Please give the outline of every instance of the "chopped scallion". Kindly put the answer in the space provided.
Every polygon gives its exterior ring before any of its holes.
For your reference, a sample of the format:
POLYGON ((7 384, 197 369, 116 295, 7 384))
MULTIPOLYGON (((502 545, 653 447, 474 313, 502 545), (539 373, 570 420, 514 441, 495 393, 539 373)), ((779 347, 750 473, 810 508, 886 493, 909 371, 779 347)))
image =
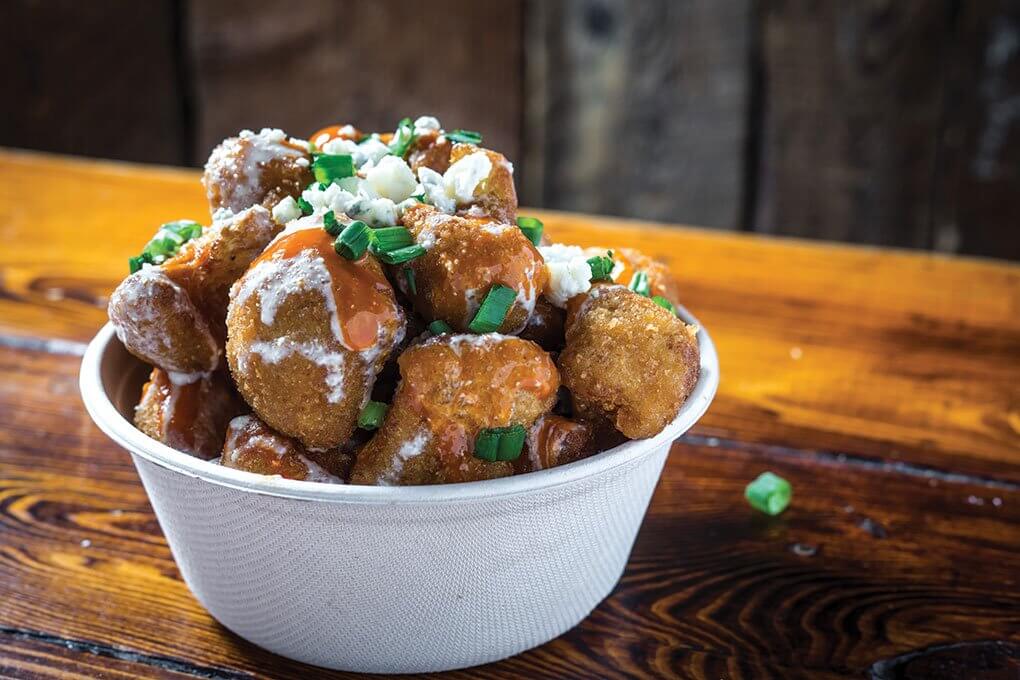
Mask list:
POLYGON ((376 254, 379 259, 385 263, 393 265, 409 261, 425 254, 425 248, 417 244, 386 251, 378 251, 376 254))
POLYGON ((202 226, 196 222, 189 220, 180 220, 163 224, 152 239, 145 246, 139 256, 129 258, 129 270, 131 274, 140 270, 143 264, 161 264, 175 255, 183 244, 202 234, 202 226))
POLYGON ((745 490, 745 497, 754 508, 766 514, 773 516, 780 514, 788 507, 792 496, 792 487, 789 482, 775 474, 767 471, 758 476, 755 480, 748 484, 745 490))
POLYGON ((435 320, 428 325, 428 330, 435 335, 439 335, 447 333, 452 333, 453 330, 451 326, 442 320, 435 320))
POLYGON ((414 142, 416 138, 413 124, 410 118, 404 118, 399 123, 392 139, 389 144, 389 148, 391 153, 396 156, 403 157, 414 142))
POLYGON ((512 461, 519 457, 522 451, 527 432, 523 425, 516 424, 506 427, 481 429, 476 438, 474 457, 491 462, 500 461, 512 461))
POLYGON ((302 197, 296 199, 297 206, 301 209, 303 214, 308 215, 312 214, 314 210, 310 203, 302 197))
POLYGON ((657 295, 652 297, 652 301, 658 305, 666 309, 671 313, 675 314, 675 307, 669 300, 662 296, 657 295))
POLYGON ((516 291, 504 285, 496 284, 490 288, 478 311, 468 326, 471 331, 477 333, 487 333, 497 331, 501 326, 517 295, 516 291))
POLYGON ((339 236, 343 232, 344 225, 337 221, 334 211, 330 210, 323 215, 323 229, 332 236, 335 237, 339 236))
POLYGON ((345 227, 334 243, 336 252, 347 259, 356 260, 363 256, 368 247, 370 240, 370 231, 367 225, 361 221, 353 221, 345 227))
POLYGON ((387 404, 375 401, 369 401, 361 411, 358 418, 358 427, 365 430, 375 430, 382 424, 389 407, 387 404))
POLYGON ((414 243, 413 239, 409 231, 403 227, 396 226, 377 228, 373 230, 373 247, 376 252, 388 252, 409 246, 414 243))
POLYGON ((482 140, 482 136, 480 132, 458 129, 444 133, 447 138, 454 142, 464 143, 476 145, 480 144, 482 140))
POLYGON ((133 257, 128 259, 129 265, 129 271, 131 274, 135 273, 140 270, 147 261, 144 255, 133 257))
POLYGON ((643 271, 637 271, 632 278, 629 285, 629 288, 640 295, 647 297, 651 295, 649 279, 647 273, 643 271))
POLYGON ((318 154, 312 164, 312 171, 317 181, 321 184, 320 189, 323 189, 334 181, 355 175, 355 171, 352 154, 318 154))
POLYGON ((591 281, 611 280, 611 276, 613 268, 612 251, 608 251, 606 256, 595 256, 587 260, 592 272, 591 281))
POLYGON ((408 291, 412 295, 417 295, 417 289, 415 271, 409 267, 406 267, 403 271, 408 291))
POLYGON ((517 225, 527 238, 536 246, 540 245, 543 232, 543 223, 536 218, 523 216, 516 219, 517 225))

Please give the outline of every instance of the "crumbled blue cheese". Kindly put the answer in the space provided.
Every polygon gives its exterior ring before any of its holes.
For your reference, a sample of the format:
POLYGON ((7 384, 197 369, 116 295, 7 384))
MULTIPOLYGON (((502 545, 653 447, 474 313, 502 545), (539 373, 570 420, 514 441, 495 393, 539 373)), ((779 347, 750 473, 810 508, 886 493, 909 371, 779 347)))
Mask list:
POLYGON ((295 199, 291 196, 287 196, 276 204, 273 208, 272 213, 274 220, 278 223, 282 225, 300 217, 302 212, 295 199))
POLYGON ((413 172, 404 160, 395 156, 387 156, 379 160, 377 164, 366 172, 365 181, 378 195, 398 203, 410 197, 417 185, 413 172))
POLYGON ((375 199, 358 199, 348 208, 348 214, 352 217, 363 221, 371 227, 393 226, 398 221, 398 213, 396 204, 388 198, 379 198, 375 199))
POLYGON ((548 275, 548 281, 544 292, 546 297, 553 305, 563 308, 571 297, 588 291, 591 287, 591 268, 587 261, 588 256, 581 247, 561 244, 552 244, 547 246, 539 246, 538 249, 544 259, 548 275))
POLYGON ((418 175, 427 201, 443 212, 449 214, 454 213, 458 205, 473 202, 479 184, 487 179, 492 170, 492 163, 485 151, 478 151, 458 160, 449 167, 445 174, 441 175, 430 168, 424 167, 419 168, 418 175))
POLYGON ((329 141, 321 147, 322 153, 333 154, 346 154, 352 156, 352 160, 356 168, 367 168, 376 164, 383 158, 390 154, 389 147, 381 142, 377 137, 373 137, 359 144, 347 139, 336 138, 329 141))
POLYGON ((415 135, 425 134, 432 131, 437 131, 441 130, 440 123, 437 118, 430 116, 421 116, 414 121, 414 131, 415 135))

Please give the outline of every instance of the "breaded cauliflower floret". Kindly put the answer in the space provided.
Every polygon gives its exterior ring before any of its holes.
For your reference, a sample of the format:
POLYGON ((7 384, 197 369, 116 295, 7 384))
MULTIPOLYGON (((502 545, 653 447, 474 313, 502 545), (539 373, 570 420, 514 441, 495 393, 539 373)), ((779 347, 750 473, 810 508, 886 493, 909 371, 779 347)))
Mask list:
POLYGON ((473 456, 477 434, 483 429, 520 425, 527 427, 553 406, 559 384, 559 376, 551 358, 535 344, 518 338, 494 334, 478 335, 445 334, 430 339, 405 351, 398 360, 402 378, 392 405, 380 430, 359 452, 351 478, 351 483, 385 485, 413 485, 472 481, 510 475, 514 469, 509 461, 485 461, 473 456))
POLYGON ((573 395, 576 414, 582 418, 607 418, 628 438, 646 438, 657 434, 674 418, 697 382, 700 366, 696 330, 650 299, 621 286, 600 285, 571 301, 566 331, 566 346, 559 359, 564 383, 573 395))
POLYGON ((276 432, 253 415, 242 415, 230 421, 222 451, 220 463, 225 467, 267 475, 278 475, 288 479, 334 483, 341 483, 342 479, 313 458, 313 454, 305 449, 299 442, 276 432))

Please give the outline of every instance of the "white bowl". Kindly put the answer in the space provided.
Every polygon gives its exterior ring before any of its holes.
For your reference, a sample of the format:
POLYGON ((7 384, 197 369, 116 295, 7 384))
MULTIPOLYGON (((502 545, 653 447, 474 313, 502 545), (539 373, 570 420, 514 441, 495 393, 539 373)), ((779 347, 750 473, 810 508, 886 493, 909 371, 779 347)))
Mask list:
POLYGON ((701 356, 701 378, 675 420, 654 438, 632 441, 584 460, 548 470, 485 482, 409 487, 329 485, 264 476, 218 466, 171 449, 134 428, 131 418, 148 368, 124 349, 108 323, 91 342, 81 364, 80 387, 85 407, 99 428, 131 455, 184 580, 199 601, 224 626, 253 643, 291 659, 328 668, 362 672, 405 673, 451 670, 499 660, 545 643, 578 624, 611 592, 621 575, 672 442, 693 425, 708 408, 719 382, 718 360, 713 343, 704 328, 698 334, 701 356))

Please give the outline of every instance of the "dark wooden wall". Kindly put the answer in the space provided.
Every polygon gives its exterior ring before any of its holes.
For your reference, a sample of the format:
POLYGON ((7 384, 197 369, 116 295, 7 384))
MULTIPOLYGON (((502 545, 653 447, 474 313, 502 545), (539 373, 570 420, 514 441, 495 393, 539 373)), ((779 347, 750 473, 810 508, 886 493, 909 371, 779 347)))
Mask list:
POLYGON ((0 57, 4 66, 0 145, 148 162, 200 165, 215 142, 243 127, 279 126, 301 136, 328 122, 351 121, 367 129, 388 129, 403 115, 433 112, 449 127, 475 127, 515 161, 525 204, 762 232, 1020 259, 1020 3, 1015 0, 641 0, 438 0, 425 4, 408 0, 306 0, 302 2, 165 0, 81 2, 74 0, 6 0, 0 27, 0 57))

